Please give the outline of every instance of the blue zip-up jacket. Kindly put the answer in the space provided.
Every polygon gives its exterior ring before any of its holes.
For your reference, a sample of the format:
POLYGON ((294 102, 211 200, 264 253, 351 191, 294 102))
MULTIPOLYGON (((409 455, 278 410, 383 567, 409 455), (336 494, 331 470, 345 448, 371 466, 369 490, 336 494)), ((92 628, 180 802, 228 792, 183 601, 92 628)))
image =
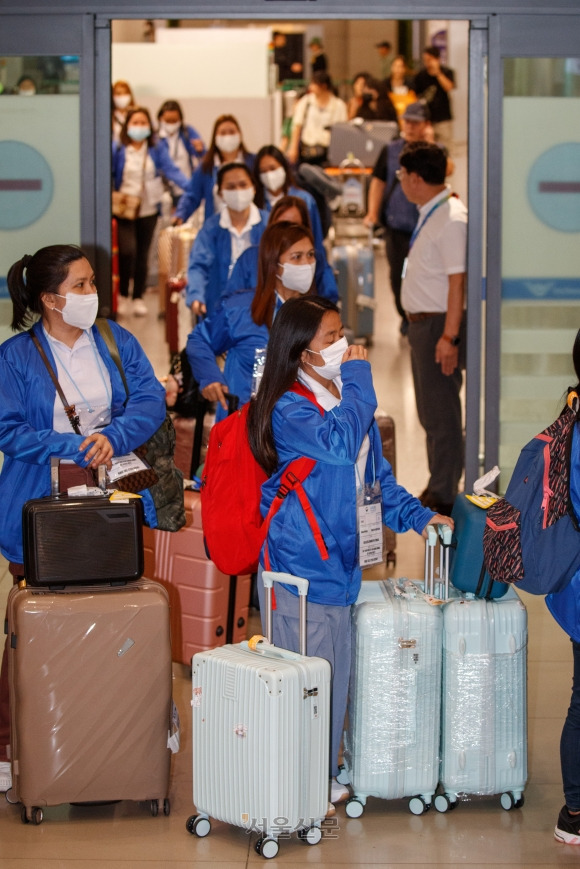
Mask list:
MULTIPOLYGON (((322 560, 303 509, 295 492, 289 494, 271 521, 267 541, 271 569, 309 578, 308 600, 324 605, 349 606, 355 602, 361 585, 361 569, 358 563, 356 488, 356 460, 365 435, 369 434, 370 446, 364 482, 372 483, 375 475, 381 483, 384 523, 397 532, 413 529, 420 533, 434 514, 397 483, 390 465, 383 457, 380 435, 374 419, 377 404, 369 362, 354 359, 340 366, 343 388, 341 404, 321 415, 319 409, 305 397, 287 391, 276 403, 272 417, 273 432, 280 462, 278 470, 262 487, 261 513, 265 516, 279 487, 281 475, 291 461, 302 456, 314 458, 317 464, 302 484, 317 520, 329 554, 328 560, 322 560)), ((264 550, 260 560, 264 565, 264 550)))
MULTIPOLYGON (((319 211, 313 196, 307 191, 301 188, 294 186, 290 186, 286 195, 296 196, 302 199, 307 206, 310 223, 316 249, 321 249, 323 246, 323 241, 322 228, 319 211)), ((269 201, 266 193, 264 196, 264 208, 269 214, 272 209, 272 205, 269 201)))
MULTIPOLYGON (((190 253, 187 276, 186 303, 189 308, 196 299, 205 304, 208 316, 213 312, 219 303, 220 298, 226 289, 232 255, 231 233, 228 229, 220 226, 220 214, 215 214, 206 221, 197 235, 190 253)), ((250 240, 251 245, 258 245, 267 223, 267 213, 260 210, 261 222, 251 227, 250 240)))
MULTIPOLYGON (((196 129, 189 125, 185 125, 186 132, 181 128, 177 136, 183 144, 189 156, 189 163, 192 175, 194 170, 194 165, 193 160, 197 158, 201 159, 206 152, 205 144, 201 152, 197 152, 192 144, 192 140, 202 140, 202 136, 196 129)), ((159 151, 164 151, 170 161, 175 165, 169 152, 169 138, 161 134, 157 134, 155 149, 159 151)))
MULTIPOLYGON (((5 455, 0 477, 0 550, 7 559, 19 564, 23 562, 21 517, 23 504, 28 500, 50 495, 50 460, 52 456, 73 460, 82 467, 87 463, 78 448, 85 437, 73 433, 59 433, 53 430, 53 415, 56 390, 38 351, 27 333, 23 331, 0 344, 0 449, 5 455)), ((133 335, 111 320, 110 326, 118 346, 130 393, 125 407, 126 394, 120 374, 96 326, 91 330, 98 351, 110 375, 112 390, 112 422, 101 430, 110 441, 116 455, 122 455, 142 444, 158 429, 165 417, 165 391, 156 378, 146 355, 133 335)), ((33 328, 55 372, 57 368, 42 326, 39 321, 33 328)), ((148 491, 144 499, 144 507, 149 520, 155 517, 153 502, 148 491)))
MULTIPOLYGON (((155 147, 148 149, 148 155, 152 158, 156 171, 156 175, 162 175, 183 189, 188 183, 188 179, 175 165, 169 157, 167 151, 162 151, 155 147)), ((125 145, 113 143, 112 164, 113 181, 115 190, 119 190, 121 186, 123 177, 126 155, 126 149, 125 145)))
MULTIPOLYGON (((214 165, 211 173, 205 172, 201 166, 197 167, 191 178, 184 187, 184 192, 178 204, 175 216, 185 222, 204 200, 205 204, 205 221, 215 213, 213 192, 216 182, 219 167, 214 165)), ((244 160, 245 164, 251 172, 255 161, 255 154, 246 154, 244 160)))
MULTIPOLYGON (((567 634, 576 642, 580 643, 580 568, 570 582, 562 591, 546 595, 545 602, 552 615, 567 634)), ((570 460, 570 494, 572 503, 576 516, 580 521, 580 439, 578 425, 574 427, 570 460)))
MULTIPOLYGON (((254 290, 243 290, 225 298, 212 315, 199 323, 188 337, 187 353, 195 378, 202 389, 211 383, 218 382, 227 386, 230 393, 239 396, 240 406, 250 399, 255 353, 256 349, 267 346, 270 331, 266 325, 258 326, 251 317, 251 305, 254 294, 254 290), (228 351, 223 373, 216 362, 216 356, 228 351)), ((216 411, 216 422, 228 415, 218 403, 216 411)))
MULTIPOLYGON (((226 286, 225 296, 243 289, 255 289, 257 285, 259 250, 257 246, 252 246, 244 251, 235 264, 226 286)), ((336 303, 338 299, 338 290, 333 270, 328 263, 324 249, 315 248, 316 265, 315 274, 315 282, 317 294, 325 297, 336 303)))

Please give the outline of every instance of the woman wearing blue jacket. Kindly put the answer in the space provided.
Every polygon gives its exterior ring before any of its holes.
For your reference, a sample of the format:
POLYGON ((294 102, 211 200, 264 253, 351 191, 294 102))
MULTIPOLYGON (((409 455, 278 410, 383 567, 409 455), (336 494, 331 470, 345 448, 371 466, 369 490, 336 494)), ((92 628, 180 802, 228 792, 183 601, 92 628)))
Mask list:
MULTIPOLYGON (((253 288, 257 286, 258 273, 258 246, 251 246, 237 260, 227 284, 225 291, 227 295, 242 289, 253 288)), ((280 198, 271 209, 268 224, 284 221, 297 224, 306 227, 312 232, 307 206, 303 198, 291 195, 280 198)), ((338 299, 338 289, 334 273, 327 260, 326 253, 323 244, 319 246, 314 242, 316 264, 315 271, 315 282, 317 294, 328 298, 335 303, 338 299)))
POLYGON ((260 243, 260 278, 256 289, 243 289, 225 298, 211 316, 198 324, 188 338, 187 353, 194 375, 200 386, 203 395, 207 400, 218 402, 216 422, 227 415, 226 394, 237 395, 241 405, 250 399, 255 362, 260 350, 266 349, 273 320, 286 300, 312 291, 314 264, 313 240, 308 228, 292 224, 278 222, 267 227, 260 243), (217 364, 216 356, 227 353, 223 372, 217 364))
MULTIPOLYGON (((546 597, 546 604, 557 622, 569 636, 572 642, 573 660, 573 684, 571 701, 561 736, 560 751, 565 803, 560 812, 555 829, 555 838, 559 841, 573 845, 580 845, 580 568, 567 587, 560 592, 551 594, 546 597)), ((577 423, 573 432, 570 459, 570 497, 576 518, 580 523, 580 438, 577 423)), ((574 401, 578 402, 580 395, 580 329, 576 336, 573 351, 573 363, 578 383, 572 392, 577 394, 574 401)))
MULTIPOLYGON (((137 219, 128 219, 117 215, 119 258, 119 292, 122 301, 128 298, 130 281, 133 280, 133 313, 139 316, 147 314, 147 308, 142 298, 146 287, 149 252, 157 220, 159 207, 164 189, 163 178, 183 187, 187 184, 187 178, 173 163, 165 152, 155 148, 151 119, 147 108, 136 107, 129 110, 120 135, 120 144, 113 146, 112 166, 114 190, 141 198, 137 219)), ((124 312, 121 304, 120 312, 124 312)))
POLYGON ((216 185, 218 171, 221 165, 233 162, 244 163, 251 171, 254 164, 255 156, 247 151, 242 139, 241 129, 235 117, 229 114, 224 114, 217 118, 212 134, 211 144, 200 165, 194 172, 178 204, 174 221, 177 225, 186 221, 201 204, 205 203, 205 221, 219 209, 220 204, 216 199, 217 190, 216 185))
MULTIPOLYGON (((167 100, 161 106, 157 114, 158 126, 156 147, 158 151, 164 152, 174 165, 189 181, 200 160, 206 152, 203 140, 199 132, 190 125, 185 124, 182 109, 178 102, 174 100, 167 100)), ((170 185, 174 207, 176 205, 184 191, 182 187, 171 182, 170 185)))
POLYGON ((196 237, 190 254, 187 274, 186 305, 191 308, 194 315, 205 313, 211 314, 216 308, 225 289, 235 263, 244 250, 253 245, 257 245, 267 224, 267 215, 253 204, 254 190, 251 173, 245 165, 240 163, 228 163, 220 167, 217 178, 217 189, 224 206, 221 211, 207 220, 196 237))
POLYGON ((323 237, 320 216, 314 197, 310 193, 296 185, 290 165, 282 152, 275 145, 266 145, 260 149, 256 155, 254 167, 254 178, 256 190, 255 202, 257 206, 269 212, 281 198, 289 195, 301 198, 306 205, 316 249, 321 249, 323 245, 323 237))
MULTIPOLYGON (((361 561, 365 556, 358 533, 358 519, 370 503, 381 504, 382 521, 398 533, 412 529, 425 536, 429 523, 453 524, 449 518, 434 514, 397 483, 389 463, 383 458, 380 436, 374 418, 377 402, 365 347, 347 346, 337 306, 319 296, 288 300, 274 321, 261 386, 249 409, 248 432, 253 455, 270 477, 262 488, 262 515, 266 515, 289 463, 303 455, 317 462, 302 486, 322 533, 322 543, 313 536, 311 525, 296 494, 291 492, 271 521, 260 566, 309 579, 307 637, 309 654, 326 658, 332 667, 331 752, 331 802, 347 798, 348 790, 336 782, 340 745, 345 717, 351 659, 351 631, 350 608, 357 598, 361 582, 361 561), (310 397, 290 390, 297 381, 310 397)), ((298 652, 298 625, 295 589, 277 585, 273 625, 274 643, 298 652)), ((258 578, 258 590, 263 596, 263 585, 258 578)))
MULTIPOLYGON (((128 400, 118 369, 94 323, 99 303, 92 267, 78 246, 56 245, 40 249, 34 256, 25 256, 11 267, 7 280, 13 308, 12 330, 20 332, 0 345, 0 450, 5 456, 0 476, 0 547, 14 577, 23 577, 22 508, 25 501, 50 495, 50 458, 61 458, 61 488, 93 481, 87 471, 105 463, 109 468, 114 455, 124 455, 143 443, 158 429, 165 417, 165 394, 136 338, 113 321, 109 324, 117 342, 130 393, 128 400), (82 434, 75 434, 40 353, 25 328, 39 315, 31 330, 40 343, 69 403, 73 404, 82 434)), ((7 760, 6 749, 9 739, 9 718, 7 712, 7 675, 3 663, 0 685, 0 789, 6 790, 7 760)), ((155 509, 149 492, 143 492, 147 519, 155 525, 155 509)))

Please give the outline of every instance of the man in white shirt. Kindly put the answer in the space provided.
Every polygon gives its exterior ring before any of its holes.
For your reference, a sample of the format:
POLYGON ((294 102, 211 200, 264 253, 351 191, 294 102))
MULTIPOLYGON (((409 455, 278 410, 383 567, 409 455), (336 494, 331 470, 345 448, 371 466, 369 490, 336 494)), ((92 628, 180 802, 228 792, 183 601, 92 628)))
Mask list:
POLYGON ((412 368, 419 419, 426 432, 430 481, 420 497, 423 504, 441 513, 450 513, 463 469, 464 456, 460 394, 465 356, 465 290, 467 209, 445 183, 446 157, 442 148, 424 141, 406 144, 401 154, 398 175, 404 195, 419 208, 419 219, 410 240, 409 253, 403 271, 402 302, 409 324, 408 338, 411 348, 412 368))

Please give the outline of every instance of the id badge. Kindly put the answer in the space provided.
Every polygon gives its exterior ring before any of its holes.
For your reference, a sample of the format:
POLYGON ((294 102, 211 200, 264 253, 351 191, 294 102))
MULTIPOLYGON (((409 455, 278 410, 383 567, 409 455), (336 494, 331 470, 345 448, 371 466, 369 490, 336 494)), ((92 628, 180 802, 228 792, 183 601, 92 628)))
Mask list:
POLYGON ((366 484, 359 494, 357 507, 358 519, 359 563, 361 568, 383 562, 383 533, 382 510, 382 500, 380 484, 378 480, 373 484, 366 484))

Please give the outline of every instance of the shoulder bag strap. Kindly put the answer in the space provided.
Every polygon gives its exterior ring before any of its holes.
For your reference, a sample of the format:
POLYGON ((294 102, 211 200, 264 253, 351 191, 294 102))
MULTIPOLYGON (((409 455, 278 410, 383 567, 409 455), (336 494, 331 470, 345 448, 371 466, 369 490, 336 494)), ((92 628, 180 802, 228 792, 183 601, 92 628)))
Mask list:
POLYGON ((109 323, 107 319, 98 317, 95 323, 106 345, 112 359, 119 371, 123 383, 127 398, 129 398, 129 390, 122 362, 120 356, 119 349, 109 323))
POLYGON ((68 403, 57 377, 39 340, 32 330, 29 330, 29 334, 45 365, 64 407, 65 412, 74 431, 77 435, 82 435, 79 426, 79 417, 75 413, 75 405, 68 403))

